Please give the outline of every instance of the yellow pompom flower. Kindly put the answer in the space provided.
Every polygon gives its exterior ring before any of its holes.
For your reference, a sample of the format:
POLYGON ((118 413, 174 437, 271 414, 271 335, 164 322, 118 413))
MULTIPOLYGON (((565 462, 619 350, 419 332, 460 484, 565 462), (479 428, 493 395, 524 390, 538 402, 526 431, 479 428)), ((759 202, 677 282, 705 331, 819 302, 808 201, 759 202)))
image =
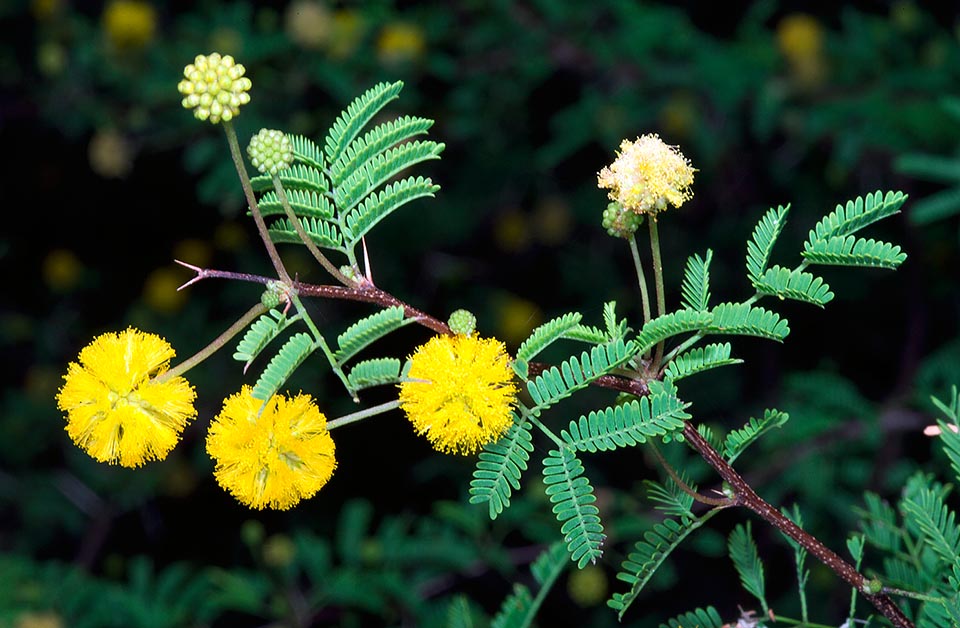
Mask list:
POLYGON ((329 481, 336 467, 334 443, 326 428, 326 420, 309 395, 300 394, 291 398, 276 394, 266 403, 252 396, 253 388, 245 385, 241 391, 227 398, 220 413, 211 424, 206 441, 206 450, 216 463, 214 474, 219 484, 244 505, 260 510, 267 507, 282 510, 289 509, 301 500, 312 497, 329 481))
POLYGON ((665 144, 657 134, 646 134, 634 141, 623 140, 616 160, 598 173, 598 187, 609 189, 609 198, 637 214, 649 213, 653 219, 657 213, 666 209, 669 204, 677 208, 692 197, 689 187, 693 182, 694 169, 690 163, 676 147, 665 144))
POLYGON ((66 431, 74 442, 98 461, 136 468, 149 460, 164 459, 177 443, 187 422, 197 414, 193 404, 196 397, 193 387, 181 376, 157 382, 153 377, 165 372, 175 353, 167 341, 156 335, 129 328, 121 333, 106 333, 96 338, 79 353, 79 363, 70 363, 57 399, 59 409, 67 413, 66 431))
POLYGON ((425 435, 436 450, 446 453, 472 454, 488 443, 498 440, 508 429, 512 420, 511 410, 516 401, 517 389, 512 380, 512 372, 504 344, 498 340, 461 335, 433 337, 412 354, 408 380, 400 384, 399 402, 418 434, 425 435))
POLYGON ((216 125, 220 120, 229 121, 238 115, 240 106, 250 102, 249 91, 252 85, 250 79, 244 76, 245 70, 244 65, 235 63, 232 56, 213 53, 209 55, 198 55, 192 64, 187 65, 184 69, 184 78, 178 85, 179 92, 184 95, 182 102, 183 108, 194 109, 194 116, 200 120, 207 120, 216 125))

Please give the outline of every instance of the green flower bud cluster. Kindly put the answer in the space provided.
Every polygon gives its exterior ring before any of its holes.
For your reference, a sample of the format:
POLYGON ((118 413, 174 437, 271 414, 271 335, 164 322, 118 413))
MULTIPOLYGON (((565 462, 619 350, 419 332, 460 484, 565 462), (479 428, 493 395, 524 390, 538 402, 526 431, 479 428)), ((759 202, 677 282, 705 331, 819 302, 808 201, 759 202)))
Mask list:
POLYGON ((261 129, 250 141, 247 150, 248 155, 252 163, 261 173, 275 175, 281 170, 289 167, 293 160, 293 149, 290 140, 283 132, 276 130, 261 129))
POLYGON ((618 237, 626 239, 632 235, 642 223, 643 215, 639 214, 627 209, 615 202, 611 202, 603 212, 602 225, 609 235, 613 237, 618 237))
POLYGON ((448 320, 448 325, 455 334, 469 336, 472 334, 476 326, 476 318, 474 314, 464 309, 458 309, 451 314, 448 320))
POLYGON ((182 106, 187 109, 194 109, 194 116, 200 120, 207 120, 216 125, 220 120, 229 121, 239 113, 239 107, 250 101, 249 91, 252 85, 250 78, 244 77, 245 69, 242 64, 236 64, 232 56, 213 53, 209 55, 198 55, 192 64, 187 65, 184 69, 184 78, 178 85, 179 92, 184 95, 182 106))
POLYGON ((281 303, 285 303, 288 299, 288 291, 286 285, 279 281, 270 281, 261 295, 261 304, 270 309, 277 308, 281 303))

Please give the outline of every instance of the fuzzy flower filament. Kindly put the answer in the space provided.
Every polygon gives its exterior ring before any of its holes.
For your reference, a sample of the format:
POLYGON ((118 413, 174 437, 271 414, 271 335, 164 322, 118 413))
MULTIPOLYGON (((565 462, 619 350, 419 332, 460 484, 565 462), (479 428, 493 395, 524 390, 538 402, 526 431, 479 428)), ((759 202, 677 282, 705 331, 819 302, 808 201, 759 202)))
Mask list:
POLYGON ((245 70, 244 65, 235 63, 232 56, 213 53, 209 55, 198 55, 192 64, 187 65, 184 69, 184 78, 178 85, 178 90, 183 95, 182 106, 187 109, 193 109, 195 117, 201 121, 207 120, 216 125, 222 120, 228 122, 239 114, 239 108, 250 101, 249 91, 252 85, 250 79, 244 76, 245 70))
POLYGON ((417 349, 413 355, 407 381, 400 384, 400 405, 419 434, 425 435, 435 449, 445 453, 471 454, 502 436, 512 423, 512 409, 516 402, 517 389, 512 380, 513 375, 504 344, 496 339, 482 339, 477 336, 456 335, 452 336, 436 336, 417 349))
POLYGON ((695 170, 677 148, 664 143, 657 134, 646 134, 635 141, 623 140, 618 156, 611 165, 603 168, 598 174, 598 187, 609 190, 608 197, 624 208, 638 214, 648 214, 653 218, 670 205, 678 207, 693 196, 689 188, 692 184, 695 170))
POLYGON ((177 443, 187 422, 197 414, 193 405, 196 395, 191 385, 182 377, 174 377, 159 383, 151 378, 166 371, 175 352, 165 340, 156 335, 130 328, 120 333, 107 333, 96 338, 79 353, 79 363, 70 363, 64 384, 57 396, 58 407, 67 414, 66 431, 73 441, 97 461, 129 467, 137 467, 150 460, 164 459, 177 443))
POLYGON ((244 505, 258 510, 266 508, 285 510, 314 495, 329 481, 336 467, 334 443, 326 427, 326 419, 309 395, 300 394, 294 397, 275 395, 265 404, 252 396, 253 388, 245 385, 241 391, 226 399, 221 412, 210 425, 205 448, 216 464, 214 474, 219 484, 244 505))

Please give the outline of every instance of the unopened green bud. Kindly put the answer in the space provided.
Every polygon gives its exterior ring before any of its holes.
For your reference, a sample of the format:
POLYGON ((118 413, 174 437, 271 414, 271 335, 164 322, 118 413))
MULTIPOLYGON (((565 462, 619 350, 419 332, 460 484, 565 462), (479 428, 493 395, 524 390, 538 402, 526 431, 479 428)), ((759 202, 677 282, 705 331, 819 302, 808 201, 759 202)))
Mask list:
POLYGON ((242 64, 236 64, 232 56, 213 53, 209 55, 198 55, 192 64, 188 64, 184 69, 184 78, 178 85, 178 90, 183 96, 182 107, 193 110, 196 118, 216 124, 223 120, 228 122, 239 114, 239 107, 250 101, 249 91, 251 87, 251 80, 244 76, 246 70, 242 64))
POLYGON ((470 312, 464 309, 458 309, 451 314, 448 320, 448 325, 453 332, 460 335, 470 336, 475 329, 476 323, 476 317, 470 312))
POLYGON ((261 304, 270 309, 274 309, 287 300, 287 288, 281 281, 270 281, 261 295, 261 304))
POLYGON ((643 214, 638 214, 622 206, 615 202, 611 202, 603 212, 602 225, 609 235, 613 237, 618 237, 626 239, 632 235, 642 223, 643 219, 643 214))
POLYGON ((250 141, 247 150, 248 155, 252 163, 261 173, 275 175, 281 170, 289 167, 293 160, 293 149, 290 140, 283 132, 276 130, 261 129, 250 141))

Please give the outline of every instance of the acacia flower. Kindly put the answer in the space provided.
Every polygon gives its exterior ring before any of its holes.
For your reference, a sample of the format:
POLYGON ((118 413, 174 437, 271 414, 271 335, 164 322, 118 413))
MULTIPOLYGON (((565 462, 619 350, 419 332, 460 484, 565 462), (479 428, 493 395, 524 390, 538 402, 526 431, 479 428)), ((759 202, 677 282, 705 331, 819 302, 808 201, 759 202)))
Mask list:
POLYGON ((219 484, 240 502, 254 509, 271 508, 285 510, 314 495, 329 481, 336 466, 334 443, 326 428, 326 420, 309 395, 299 394, 293 398, 275 394, 266 404, 252 396, 253 388, 245 385, 241 391, 227 398, 220 413, 211 424, 206 441, 206 451, 216 462, 214 474, 219 484))
POLYGON ((292 144, 290 140, 282 131, 269 129, 262 129, 252 137, 248 145, 247 151, 253 165, 263 174, 276 175, 280 170, 288 168, 292 164, 294 156, 292 144))
POLYGON ((412 354, 407 380, 400 384, 399 403, 419 435, 424 433, 436 450, 447 453, 472 454, 486 444, 497 440, 506 432, 512 421, 511 408, 515 404, 517 389, 512 380, 512 372, 504 344, 496 339, 482 339, 475 335, 435 336, 412 354))
POLYGON ((693 183, 694 170, 689 162, 677 148, 664 143, 657 134, 646 134, 634 141, 623 140, 616 160, 598 173, 598 187, 609 189, 608 197, 625 208, 638 214, 648 213, 653 217, 669 205, 678 207, 693 196, 688 187, 693 183))
POLYGON ((249 91, 252 85, 250 79, 244 76, 245 70, 243 64, 236 64, 232 56, 213 53, 209 55, 198 55, 192 64, 187 65, 184 69, 184 78, 178 85, 179 92, 184 95, 182 106, 187 109, 194 109, 194 116, 200 120, 207 120, 216 125, 220 120, 229 121, 239 113, 239 107, 250 101, 249 91))
POLYGON ((197 414, 193 405, 196 395, 194 389, 182 376, 159 382, 151 378, 166 371, 175 352, 165 340, 156 335, 129 328, 123 332, 102 334, 81 350, 78 363, 71 362, 57 397, 58 407, 67 414, 66 431, 74 442, 98 461, 130 467, 138 467, 148 460, 163 459, 177 443, 187 422, 197 414))

